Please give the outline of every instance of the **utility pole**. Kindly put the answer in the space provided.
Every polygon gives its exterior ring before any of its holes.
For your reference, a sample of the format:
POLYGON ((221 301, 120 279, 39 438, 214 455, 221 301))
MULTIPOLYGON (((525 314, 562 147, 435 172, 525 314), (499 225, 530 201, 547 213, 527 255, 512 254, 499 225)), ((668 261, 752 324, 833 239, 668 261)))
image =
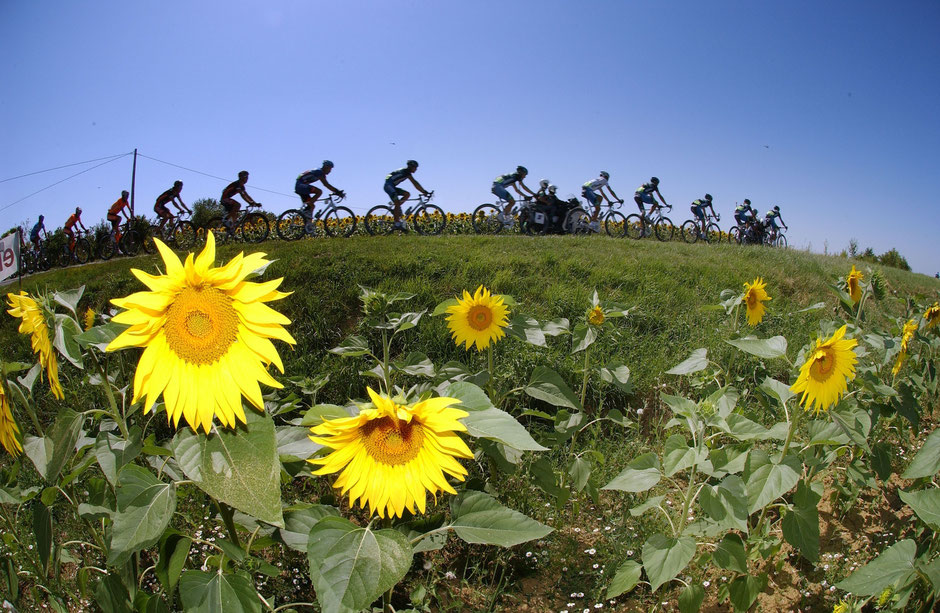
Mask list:
POLYGON ((137 148, 135 148, 134 153, 133 165, 132 170, 132 181, 130 197, 130 204, 131 216, 133 219, 135 209, 134 205, 135 187, 136 172, 137 152, 137 148))

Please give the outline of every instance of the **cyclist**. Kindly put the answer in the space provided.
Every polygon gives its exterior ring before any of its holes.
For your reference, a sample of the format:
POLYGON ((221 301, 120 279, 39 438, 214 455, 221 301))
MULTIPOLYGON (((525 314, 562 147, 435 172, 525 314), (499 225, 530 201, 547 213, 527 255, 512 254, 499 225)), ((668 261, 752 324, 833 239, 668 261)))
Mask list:
POLYGON ((122 213, 126 218, 130 222, 130 214, 124 212, 125 208, 129 207, 129 200, 128 202, 129 193, 127 190, 123 190, 120 197, 109 209, 107 215, 107 219, 112 225, 111 233, 115 238, 115 240, 119 242, 121 238, 121 233, 119 227, 122 217, 122 213))
POLYGON ((303 212, 307 218, 312 218, 316 200, 322 195, 323 190, 312 184, 320 180, 323 185, 330 189, 332 193, 341 196, 345 196, 344 192, 334 187, 326 180, 326 176, 331 172, 334 166, 333 162, 329 160, 324 160, 320 168, 306 171, 302 173, 297 177, 295 185, 295 191, 301 198, 306 208, 303 212))
POLYGON ((764 225, 765 227, 769 227, 773 233, 773 238, 775 239, 779 231, 779 227, 777 224, 777 219, 779 219, 784 228, 788 229, 788 227, 782 219, 780 215, 780 206, 773 206, 775 207, 765 214, 764 225))
POLYGON ((37 249, 40 247, 42 238, 40 236, 40 230, 47 239, 47 233, 44 224, 44 215, 39 215, 37 223, 32 228, 29 234, 30 240, 37 249))
POLYGON ((712 196, 709 194, 705 194, 704 198, 693 201, 690 208, 693 215, 697 217, 701 224, 701 235, 704 236, 706 232, 706 225, 705 206, 709 209, 712 217, 717 217, 712 204, 712 196))
POLYGON ((751 201, 748 199, 744 199, 743 203, 736 206, 734 213, 734 217, 737 224, 741 227, 746 229, 749 223, 753 221, 756 216, 755 212, 751 205, 751 201))
POLYGON ((494 195, 507 201, 507 203, 502 213, 498 214, 498 219, 507 227, 511 227, 515 224, 512 215, 512 209, 515 203, 514 197, 510 194, 507 188, 511 186, 517 193, 520 197, 525 198, 528 196, 536 197, 536 194, 524 184, 523 180, 528 174, 528 170, 523 166, 517 166, 515 172, 498 176, 494 181, 491 190, 494 195), (519 189, 520 186, 527 194, 519 189))
POLYGON ((68 243, 70 251, 74 251, 75 243, 74 227, 77 223, 83 231, 88 232, 88 229, 86 228, 81 220, 82 209, 80 207, 76 207, 75 212, 71 215, 68 218, 63 229, 65 234, 69 237, 69 243, 68 243))
POLYGON ((161 231, 165 225, 173 216, 166 205, 171 202, 179 212, 185 211, 191 214, 192 212, 185 204, 182 200, 180 195, 183 185, 183 181, 177 180, 172 187, 158 196, 155 203, 154 210, 161 219, 159 226, 161 231))
POLYGON ((238 173, 238 179, 228 185, 224 188, 220 198, 220 203, 225 209, 227 217, 223 223, 230 232, 236 221, 242 204, 233 197, 240 194, 249 206, 261 207, 261 204, 253 200, 247 193, 245 188, 249 175, 248 171, 243 170, 238 173))
POLYGON ((564 201, 557 196, 557 186, 553 184, 548 186, 547 196, 549 207, 549 220, 553 231, 559 231, 563 223, 564 213, 568 207, 568 203, 564 201))
POLYGON ((598 217, 601 205, 601 197, 609 203, 613 201, 604 193, 603 188, 606 186, 614 201, 623 202, 616 195, 608 183, 609 173, 605 171, 601 171, 598 178, 584 183, 582 187, 582 195, 594 208, 591 219, 590 229, 595 232, 599 232, 599 224, 598 217))
POLYGON ((547 179, 542 179, 539 183, 539 190, 535 193, 535 198, 541 202, 546 195, 547 190, 551 182, 547 179))
POLYGON ((641 185, 635 192, 635 201, 640 211, 642 217, 646 217, 646 213, 644 204, 648 204, 652 205, 650 211, 651 215, 655 210, 661 206, 669 206, 661 194, 658 187, 660 182, 658 178, 653 176, 649 182, 641 185), (661 204, 657 203, 654 193, 659 197, 661 204))
POLYGON ((387 175, 384 185, 384 190, 389 196, 393 205, 393 219, 394 217, 393 229, 398 230, 407 231, 407 227, 401 220, 401 204, 405 202, 409 197, 410 193, 398 187, 396 187, 406 179, 410 180, 413 185, 425 196, 430 196, 429 192, 418 183, 413 176, 419 165, 417 161, 413 160, 408 160, 405 167, 396 170, 387 175))

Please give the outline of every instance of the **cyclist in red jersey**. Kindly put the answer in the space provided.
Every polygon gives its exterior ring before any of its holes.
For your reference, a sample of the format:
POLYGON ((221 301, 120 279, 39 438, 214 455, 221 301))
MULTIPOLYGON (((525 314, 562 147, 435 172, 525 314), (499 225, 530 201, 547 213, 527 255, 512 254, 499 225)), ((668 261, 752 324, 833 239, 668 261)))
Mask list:
POLYGON ((237 219, 241 207, 241 203, 233 198, 238 194, 244 199, 249 206, 261 207, 261 204, 253 200, 247 193, 245 188, 249 175, 248 171, 244 170, 238 173, 238 179, 225 187, 220 198, 220 203, 225 209, 227 216, 225 224, 229 229, 233 226, 237 219))
POLYGON ((115 237, 116 242, 121 240, 121 233, 119 227, 123 215, 130 222, 130 213, 125 211, 129 206, 129 192, 125 190, 121 192, 121 197, 110 207, 107 216, 107 220, 112 224, 112 233, 115 237))
POLYGON ((81 220, 82 209, 80 207, 76 207, 75 211, 67 220, 63 229, 65 234, 69 237, 69 249, 74 251, 75 243, 74 227, 77 223, 83 231, 88 232, 88 229, 86 228, 81 220))

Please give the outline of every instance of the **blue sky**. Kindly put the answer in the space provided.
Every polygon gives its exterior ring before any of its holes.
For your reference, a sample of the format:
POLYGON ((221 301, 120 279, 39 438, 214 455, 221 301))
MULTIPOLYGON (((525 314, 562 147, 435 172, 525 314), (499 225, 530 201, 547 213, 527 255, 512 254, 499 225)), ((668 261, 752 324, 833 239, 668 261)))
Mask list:
POLYGON ((60 226, 76 203, 84 208, 86 225, 100 218, 130 181, 131 157, 120 158, 26 198, 94 163, 7 181, 22 174, 139 149, 136 207, 151 214, 153 199, 177 179, 184 180, 183 200, 218 196, 225 182, 165 164, 160 160, 233 181, 239 169, 250 170, 249 192, 275 214, 300 202, 292 192, 295 175, 329 158, 337 164, 329 180, 349 194, 347 202, 357 213, 384 202, 383 177, 412 157, 422 164, 416 176, 446 211, 464 211, 490 199, 491 179, 522 164, 530 168, 530 186, 547 177, 566 195, 602 170, 632 211, 632 191, 655 174, 678 222, 688 217, 688 202, 710 192, 726 225, 736 202, 748 197, 763 211, 779 203, 793 245, 838 253, 853 238, 880 253, 896 246, 916 271, 931 274, 940 269, 937 229, 940 179, 940 5, 935 1, 767 2, 374 1, 29 2, 9 0, 0 4, 0 48, 3 52, 0 139, 0 226, 7 228, 45 213, 49 227, 60 226))

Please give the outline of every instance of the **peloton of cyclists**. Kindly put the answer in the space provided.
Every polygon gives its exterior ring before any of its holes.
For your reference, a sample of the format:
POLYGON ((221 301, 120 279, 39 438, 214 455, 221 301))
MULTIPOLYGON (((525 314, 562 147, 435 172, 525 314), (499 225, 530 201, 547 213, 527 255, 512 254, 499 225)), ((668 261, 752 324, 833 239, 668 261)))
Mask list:
POLYGON ((609 173, 605 171, 601 171, 598 178, 584 183, 582 187, 582 195, 594 208, 591 218, 590 229, 595 232, 599 232, 599 224, 598 217, 601 206, 601 198, 612 204, 613 200, 622 203, 608 183, 609 177, 609 173), (610 192, 612 199, 607 196, 604 192, 604 186, 610 192))
POLYGON ((658 178, 653 176, 648 183, 644 183, 636 190, 634 199, 640 211, 641 216, 646 218, 645 204, 651 204, 650 214, 654 213, 657 208, 668 206, 665 200, 661 194, 658 187, 660 182, 658 178), (659 197, 659 202, 655 199, 654 194, 659 197))
POLYGON ((401 219, 401 205, 409 198, 410 193, 403 189, 396 187, 407 178, 425 197, 431 194, 421 186, 413 176, 419 165, 417 161, 413 160, 408 160, 405 167, 396 170, 387 175, 383 188, 385 192, 390 198, 393 205, 393 230, 407 231, 407 227, 401 219))
POLYGON ((76 207, 75 212, 69 216, 63 229, 65 234, 68 236, 69 240, 68 244, 70 251, 74 251, 75 245, 75 236, 74 227, 76 224, 80 226, 83 231, 87 233, 88 231, 81 220, 82 209, 80 207, 76 207))
POLYGON ((159 224, 161 231, 165 225, 173 216, 166 205, 172 203, 181 214, 184 210, 191 215, 192 211, 185 205, 180 196, 183 185, 183 181, 177 180, 172 187, 158 196, 154 206, 154 210, 161 219, 159 224))
POLYGON ((130 222, 130 214, 124 210, 130 206, 128 201, 129 193, 127 190, 122 190, 120 198, 111 205, 107 214, 107 219, 112 225, 111 233, 115 238, 115 240, 119 242, 121 238, 121 233, 119 227, 123 216, 130 222))
POLYGON ((260 207, 261 204, 252 199, 247 193, 245 188, 249 175, 248 171, 244 170, 238 173, 238 179, 225 187, 222 192, 220 199, 220 203, 226 211, 226 218, 223 223, 226 227, 228 232, 232 232, 234 225, 237 220, 241 206, 240 202, 234 199, 235 195, 240 195, 246 202, 250 206, 260 207))
POLYGON ((510 228, 514 225, 514 220, 512 216, 512 209, 516 201, 509 192, 507 188, 511 186, 517 193, 520 197, 525 198, 528 196, 536 197, 536 194, 524 184, 523 180, 528 174, 528 170, 522 165, 516 167, 516 172, 497 176, 492 185, 491 192, 499 198, 506 200, 507 204, 497 218, 505 227, 510 228), (520 191, 520 186, 526 193, 520 191))
POLYGON ((302 212, 308 219, 312 217, 315 204, 318 199, 322 194, 323 190, 313 184, 319 181, 333 193, 341 197, 345 196, 344 192, 334 187, 327 181, 326 177, 332 170, 334 166, 333 162, 329 160, 324 160, 320 168, 306 171, 302 173, 297 177, 295 185, 295 192, 299 195, 306 208, 302 212))
POLYGON ((697 199, 691 203, 690 209, 694 216, 697 217, 701 225, 701 235, 704 236, 706 232, 706 223, 705 208, 707 207, 710 211, 712 217, 719 218, 719 217, 714 210, 712 203, 713 197, 709 194, 706 193, 703 199, 697 199))

